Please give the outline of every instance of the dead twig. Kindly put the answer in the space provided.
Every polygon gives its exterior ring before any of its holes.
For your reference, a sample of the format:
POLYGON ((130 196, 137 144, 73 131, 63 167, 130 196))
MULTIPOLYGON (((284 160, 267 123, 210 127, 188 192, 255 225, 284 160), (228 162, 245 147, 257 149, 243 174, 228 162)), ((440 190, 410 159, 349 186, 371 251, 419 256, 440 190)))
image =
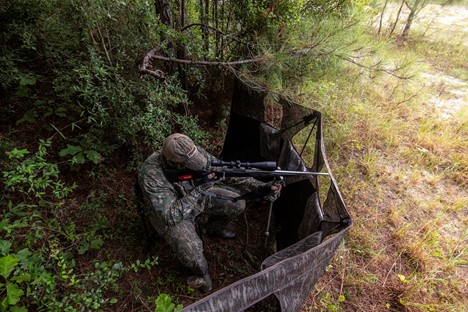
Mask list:
POLYGON ((212 30, 219 34, 223 35, 223 36, 232 38, 233 40, 246 45, 252 44, 247 42, 246 42, 230 34, 228 34, 212 26, 201 23, 193 23, 188 25, 187 25, 180 30, 183 31, 184 31, 190 28, 195 27, 200 27, 212 30))
POLYGON ((113 65, 108 51, 106 46, 104 36, 103 36, 100 28, 98 24, 97 28, 99 35, 101 39, 101 44, 104 51, 106 55, 106 57, 111 67, 113 67, 113 65))
POLYGON ((398 69, 392 70, 380 67, 378 66, 383 62, 381 61, 380 61, 375 64, 369 66, 355 61, 353 58, 349 57, 345 57, 339 56, 339 58, 340 58, 362 68, 367 69, 370 71, 381 72, 383 72, 401 80, 407 80, 411 79, 415 76, 414 75, 410 75, 406 76, 395 74, 398 69))

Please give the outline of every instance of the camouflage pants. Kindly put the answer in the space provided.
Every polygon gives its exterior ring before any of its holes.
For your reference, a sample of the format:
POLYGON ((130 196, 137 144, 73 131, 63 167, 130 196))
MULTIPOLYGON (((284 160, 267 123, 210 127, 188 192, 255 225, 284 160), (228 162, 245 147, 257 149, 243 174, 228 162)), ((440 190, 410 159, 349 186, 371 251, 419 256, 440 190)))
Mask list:
MULTIPOLYGON (((208 267, 207 262, 203 254, 203 246, 201 238, 198 236, 193 218, 183 220, 171 227, 162 235, 169 244, 179 260, 184 266, 188 268, 196 275, 203 275, 208 273, 208 267)), ((206 196, 203 201, 199 201, 197 209, 210 216, 207 224, 208 229, 224 229, 230 221, 231 221, 244 211, 245 207, 245 201, 241 200, 236 202, 217 198, 213 196, 206 196)), ((209 192, 228 197, 236 197, 239 195, 232 191, 217 187, 213 187, 209 189, 209 192)))

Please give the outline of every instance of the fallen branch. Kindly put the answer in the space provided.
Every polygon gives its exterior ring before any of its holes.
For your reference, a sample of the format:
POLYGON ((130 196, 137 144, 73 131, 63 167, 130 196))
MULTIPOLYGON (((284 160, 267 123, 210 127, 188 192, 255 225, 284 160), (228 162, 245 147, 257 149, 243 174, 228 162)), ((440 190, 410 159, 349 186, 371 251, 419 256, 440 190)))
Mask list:
POLYGON ((210 65, 233 66, 252 63, 259 63, 264 60, 262 59, 264 58, 258 57, 250 59, 234 61, 223 62, 215 61, 199 61, 180 59, 174 58, 170 58, 158 55, 155 55, 151 58, 164 61, 177 63, 189 65, 210 65))
POLYGON ((230 67, 238 65, 259 63, 265 60, 261 57, 257 57, 250 59, 223 62, 219 61, 199 61, 173 58, 162 56, 157 54, 160 50, 160 46, 154 48, 147 52, 144 58, 141 66, 139 66, 139 72, 143 74, 148 74, 157 78, 161 79, 165 79, 165 73, 161 70, 158 69, 154 70, 152 69, 151 60, 158 60, 162 61, 182 64, 195 66, 199 65, 206 66, 221 66, 230 67))
MULTIPOLYGON (((160 79, 164 79, 165 78, 165 74, 162 70, 156 69, 158 70, 152 70, 151 61, 151 60, 160 50, 160 46, 153 48, 146 53, 143 59, 142 64, 139 68, 138 71, 143 74, 148 74, 155 77, 160 79)), ((165 44, 166 41, 165 41, 161 44, 165 44)))

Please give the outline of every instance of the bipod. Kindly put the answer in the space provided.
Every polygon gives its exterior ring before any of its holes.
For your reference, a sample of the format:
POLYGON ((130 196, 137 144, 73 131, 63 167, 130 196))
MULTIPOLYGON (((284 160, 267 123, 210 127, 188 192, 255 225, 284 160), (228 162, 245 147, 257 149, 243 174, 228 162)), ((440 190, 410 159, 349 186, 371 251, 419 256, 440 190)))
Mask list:
MULTIPOLYGON (((267 225, 265 233, 265 237, 263 249, 262 259, 264 259, 266 254, 266 251, 270 234, 270 229, 272 213, 274 202, 278 199, 280 195, 280 191, 277 192, 271 191, 270 192, 265 198, 269 203, 269 210, 268 214, 267 225)), ((275 179, 272 185, 273 186, 285 187, 284 186, 284 181, 283 177, 279 177, 275 179)))

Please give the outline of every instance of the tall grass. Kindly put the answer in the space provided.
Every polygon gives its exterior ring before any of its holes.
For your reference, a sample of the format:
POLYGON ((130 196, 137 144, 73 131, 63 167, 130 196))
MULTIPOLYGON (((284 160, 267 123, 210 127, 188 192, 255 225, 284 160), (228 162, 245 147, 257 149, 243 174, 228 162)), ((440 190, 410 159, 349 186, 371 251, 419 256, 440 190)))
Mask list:
MULTIPOLYGON (((468 138, 466 94, 448 92, 464 86, 446 82, 445 92, 441 92, 440 82, 427 79, 431 75, 453 74, 450 68, 458 68, 462 73, 468 47, 452 39, 453 51, 436 37, 430 39, 417 33, 412 42, 398 48, 391 42, 383 42, 372 35, 363 41, 376 43, 366 48, 374 51, 372 59, 383 58, 387 64, 405 64, 405 74, 412 79, 401 79, 385 73, 378 75, 351 63, 339 71, 325 76, 319 81, 309 81, 304 84, 300 100, 311 103, 325 114, 325 139, 329 160, 355 224, 346 242, 341 248, 304 307, 304 312, 314 308, 321 311, 463 311, 468 305, 466 279, 467 252, 468 162, 468 138), (448 107, 449 113, 444 113, 451 100, 460 98, 464 106, 448 107), (435 55, 443 61, 434 63, 435 55)), ((364 57, 362 62, 374 62, 364 57)))

